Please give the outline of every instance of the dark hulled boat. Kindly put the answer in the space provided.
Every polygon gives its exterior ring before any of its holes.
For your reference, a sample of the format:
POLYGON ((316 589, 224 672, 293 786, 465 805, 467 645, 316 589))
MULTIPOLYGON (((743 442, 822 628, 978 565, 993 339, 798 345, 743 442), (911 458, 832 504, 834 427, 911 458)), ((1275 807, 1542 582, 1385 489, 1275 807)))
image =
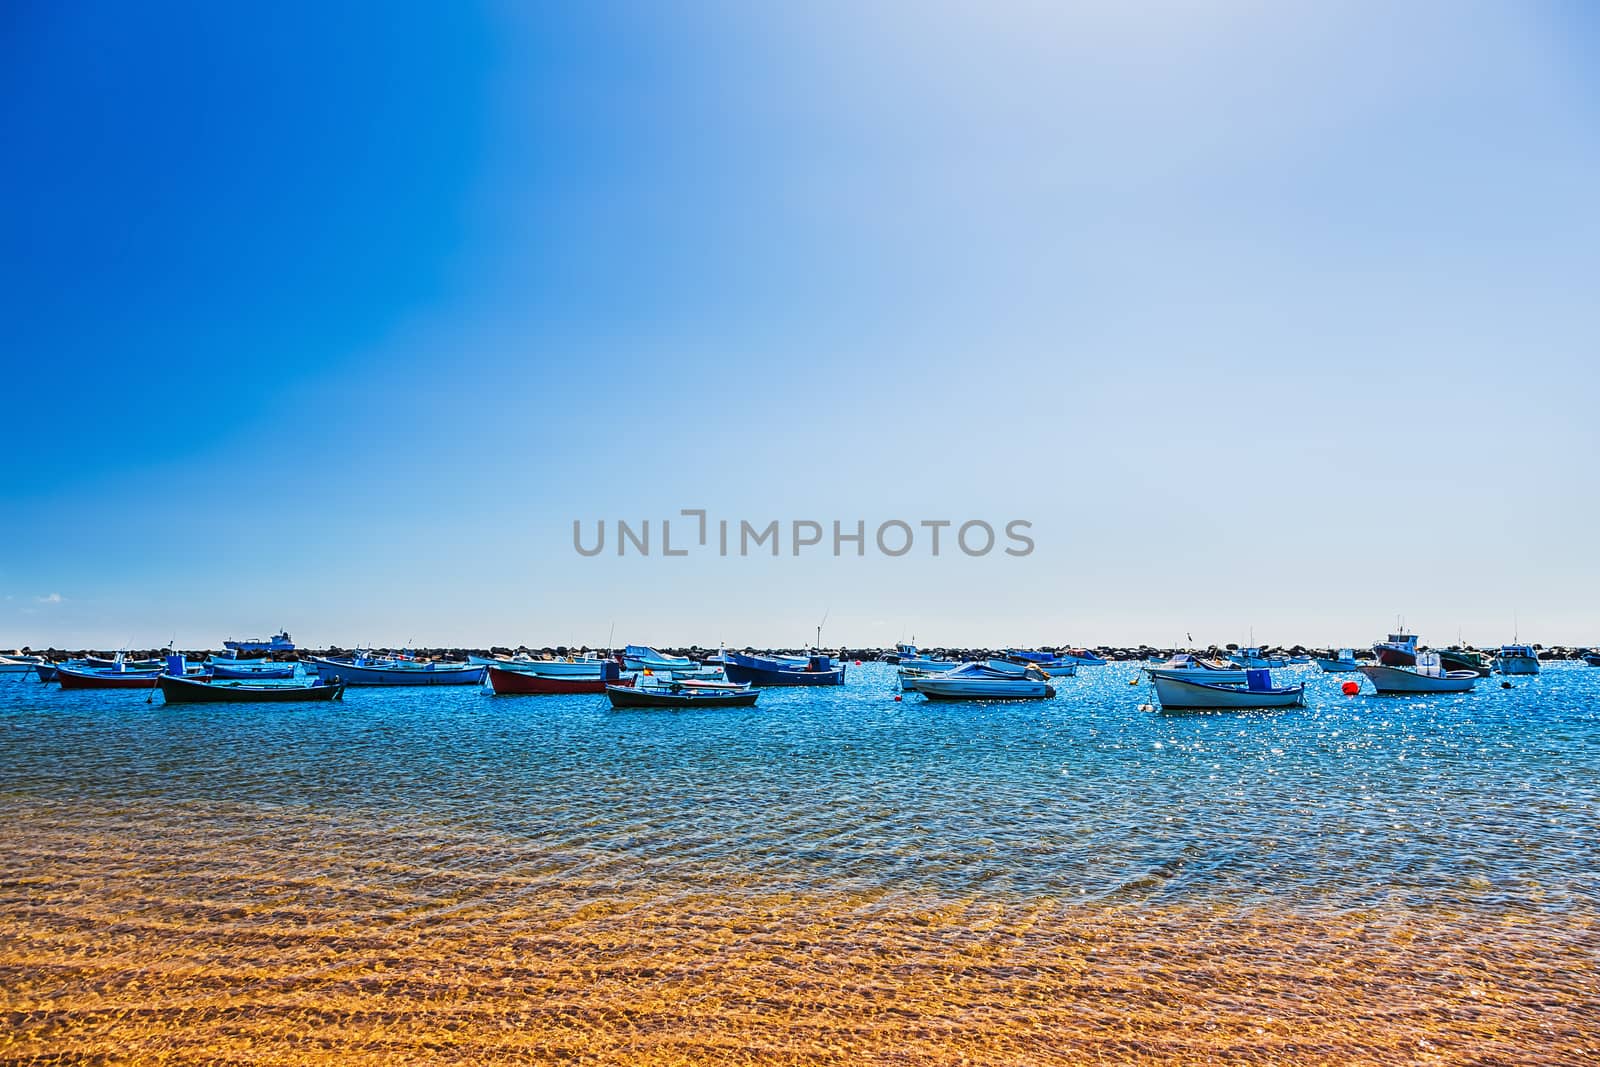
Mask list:
POLYGON ((754 656, 735 652, 723 652, 723 666, 728 679, 733 682, 763 687, 794 686, 830 686, 843 684, 845 669, 842 662, 837 665, 826 655, 812 655, 804 659, 754 656))
POLYGON ((183 678, 163 673, 155 680, 167 703, 263 703, 331 701, 341 699, 344 688, 343 682, 281 685, 261 685, 215 681, 207 679, 183 678))
POLYGON ((678 682, 664 686, 652 687, 633 687, 607 683, 605 691, 614 709, 655 708, 670 708, 741 707, 754 705, 759 697, 759 689, 733 689, 685 685, 678 682))
POLYGON ((1486 655, 1468 649, 1444 649, 1437 652, 1441 668, 1447 671, 1471 671, 1481 677, 1490 677, 1492 670, 1492 663, 1486 655))
POLYGON ((607 685, 634 686, 634 679, 621 679, 618 665, 614 660, 596 664, 597 670, 593 675, 569 676, 542 674, 535 670, 509 669, 491 665, 486 668, 489 683, 496 695, 596 694, 605 692, 607 685))

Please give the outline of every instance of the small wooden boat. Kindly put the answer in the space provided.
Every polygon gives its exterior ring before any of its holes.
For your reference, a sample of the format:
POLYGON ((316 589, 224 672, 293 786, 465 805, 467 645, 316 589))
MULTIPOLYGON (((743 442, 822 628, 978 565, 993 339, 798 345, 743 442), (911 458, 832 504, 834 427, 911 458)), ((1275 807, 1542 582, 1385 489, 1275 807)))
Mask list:
POLYGON ((1246 670, 1283 668, 1288 666, 1288 660, 1283 657, 1269 655, 1260 648, 1256 647, 1249 647, 1240 649, 1230 654, 1230 658, 1237 667, 1246 670))
POLYGON ((1500 647, 1494 661, 1494 670, 1505 675, 1532 675, 1540 673, 1540 665, 1536 652, 1531 646, 1515 644, 1500 647))
POLYGON ((635 679, 621 679, 619 665, 612 660, 599 665, 608 669, 586 676, 576 676, 560 674, 547 674, 526 669, 509 669, 493 665, 486 667, 487 679, 494 693, 500 695, 598 694, 604 692, 608 685, 634 686, 635 679))
POLYGON ((57 665, 49 662, 41 662, 35 665, 35 669, 38 679, 42 683, 47 683, 57 681, 57 665))
POLYGON ((473 685, 481 683, 486 667, 471 664, 424 662, 394 659, 349 661, 314 658, 319 676, 324 680, 339 680, 350 686, 414 686, 437 685, 473 685))
POLYGON ((1076 659, 1050 652, 1027 650, 1008 649, 1005 657, 1008 661, 1034 667, 1049 677, 1074 677, 1079 663, 1076 659))
POLYGON ((296 673, 296 664, 267 661, 240 661, 225 659, 211 659, 206 666, 213 677, 219 679, 256 680, 281 680, 292 679, 296 673))
POLYGON ((1352 649, 1340 649, 1334 658, 1324 658, 1318 657, 1315 661, 1324 673, 1346 673, 1355 672, 1359 666, 1352 649))
POLYGON ((1248 710, 1304 706, 1304 684, 1291 687, 1274 687, 1268 669, 1250 669, 1244 685, 1213 684, 1159 676, 1154 678, 1155 692, 1160 703, 1164 709, 1212 710, 1248 710))
POLYGON ((1447 671, 1435 664, 1422 663, 1411 667, 1398 667, 1381 664, 1362 665, 1359 669, 1372 683, 1379 694, 1407 694, 1453 692, 1467 692, 1473 689, 1479 676, 1473 671, 1447 671))
POLYGON ((71 667, 63 664, 56 667, 56 680, 63 690, 98 689, 153 689, 157 678, 162 672, 161 668, 145 669, 71 667))
POLYGON ((619 654, 625 668, 629 670, 642 670, 646 669, 659 670, 694 667, 693 661, 687 657, 666 655, 648 646, 629 645, 619 654))
POLYGON ((1177 653, 1160 665, 1143 668, 1153 678, 1168 678, 1212 684, 1244 684, 1246 680, 1245 671, 1199 656, 1188 653, 1177 653))
POLYGON ((1468 649, 1440 649, 1437 653, 1440 665, 1446 670, 1470 670, 1481 677, 1489 677, 1492 672, 1493 662, 1482 653, 1468 649))
POLYGON ((802 661, 794 657, 763 657, 728 651, 723 652, 723 669, 728 680, 733 683, 766 687, 795 686, 834 686, 844 684, 845 666, 841 663, 836 665, 828 655, 815 654, 802 661))
POLYGON ((1106 665, 1108 660, 1089 650, 1081 648, 1064 649, 1059 655, 1061 659, 1082 666, 1101 666, 1106 665))
POLYGON ((496 667, 505 670, 525 670, 551 677, 562 676, 581 678, 590 678, 600 675, 602 663, 615 662, 588 655, 559 658, 536 658, 525 654, 511 657, 491 657, 469 656, 467 661, 472 665, 496 667))
POLYGON ((671 683, 665 686, 628 686, 612 683, 606 685, 605 691, 614 709, 655 708, 670 708, 674 709, 754 706, 760 694, 760 690, 747 687, 731 689, 714 686, 699 686, 680 683, 671 683))
POLYGON ((199 678, 177 677, 163 673, 158 676, 156 683, 167 703, 271 703, 328 701, 341 699, 345 688, 344 683, 338 681, 280 685, 267 685, 239 682, 224 682, 199 678))

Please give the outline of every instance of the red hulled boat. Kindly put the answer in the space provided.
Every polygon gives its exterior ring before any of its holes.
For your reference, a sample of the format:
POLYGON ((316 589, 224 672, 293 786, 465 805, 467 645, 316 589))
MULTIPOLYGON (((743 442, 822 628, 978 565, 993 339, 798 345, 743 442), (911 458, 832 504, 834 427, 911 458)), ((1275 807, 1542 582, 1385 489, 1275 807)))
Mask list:
POLYGON ((604 693, 607 685, 631 686, 634 680, 617 678, 616 664, 607 662, 610 672, 597 671, 593 676, 559 676, 545 675, 529 670, 515 670, 492 666, 487 667, 488 680, 497 695, 527 694, 542 695, 604 693), (611 674, 611 678, 606 678, 605 673, 611 674))

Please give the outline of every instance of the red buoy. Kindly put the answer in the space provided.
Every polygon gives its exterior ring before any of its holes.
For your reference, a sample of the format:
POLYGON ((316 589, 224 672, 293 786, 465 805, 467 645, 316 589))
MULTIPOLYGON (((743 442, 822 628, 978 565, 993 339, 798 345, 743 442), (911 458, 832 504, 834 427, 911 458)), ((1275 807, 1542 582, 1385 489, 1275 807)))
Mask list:
POLYGON ((902 698, 899 694, 894 697, 894 702, 901 702, 902 698))
POLYGON ((1347 680, 1342 685, 1342 692, 1347 696, 1354 696, 1358 694, 1360 690, 1360 684, 1353 680, 1347 680))

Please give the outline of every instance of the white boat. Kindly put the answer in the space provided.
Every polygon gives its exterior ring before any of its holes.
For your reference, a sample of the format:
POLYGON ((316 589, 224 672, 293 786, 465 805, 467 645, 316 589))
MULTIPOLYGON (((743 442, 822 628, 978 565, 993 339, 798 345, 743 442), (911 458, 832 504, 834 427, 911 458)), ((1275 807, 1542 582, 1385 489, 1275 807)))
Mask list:
POLYGON ((1446 671, 1439 666, 1436 655, 1421 654, 1415 666, 1405 667, 1380 664, 1363 664, 1358 668, 1372 683, 1379 694, 1410 693, 1467 692, 1472 691, 1479 676, 1474 671, 1460 670, 1446 671))
POLYGON ((627 645, 622 654, 624 667, 629 670, 660 669, 686 669, 695 666, 694 662, 688 657, 666 655, 652 648, 645 646, 627 645))
POLYGON ((481 665, 456 662, 425 662, 395 659, 369 660, 337 660, 313 658, 318 674, 323 679, 338 678, 348 686, 409 686, 478 684, 482 682, 486 668, 481 665))
POLYGON ((918 679, 915 691, 932 700, 980 700, 1039 699, 1053 697, 1056 691, 1034 671, 1026 666, 999 661, 965 663, 950 671, 918 679))
POLYGON ((1262 649, 1255 647, 1240 649, 1230 654, 1230 658, 1237 667, 1247 670, 1256 669, 1269 669, 1282 668, 1288 666, 1288 659, 1267 655, 1262 649))
POLYGON ((1178 678, 1156 676, 1154 682, 1157 698, 1164 709, 1240 710, 1304 706, 1304 684, 1291 687, 1276 687, 1271 684, 1270 670, 1253 668, 1247 674, 1246 684, 1230 685, 1191 681, 1178 678))
POLYGON ((26 674, 34 671, 37 665, 44 662, 42 657, 18 654, 0 655, 0 675, 7 674, 26 674))
POLYGON ((1177 653, 1160 665, 1143 668, 1153 678, 1165 678, 1215 684, 1246 684, 1245 670, 1227 666, 1223 664, 1187 653, 1177 653))
POLYGON ((1316 662, 1325 673, 1347 673, 1356 671, 1359 667, 1353 649, 1339 649, 1336 658, 1317 658, 1316 662))
POLYGON ((1499 673, 1507 675, 1531 675, 1540 673, 1540 665, 1536 652, 1531 646, 1516 644, 1501 646, 1494 658, 1494 669, 1499 673))
POLYGON ((962 665, 962 661, 937 660, 922 656, 918 648, 913 644, 900 643, 897 647, 897 661, 900 668, 928 672, 946 672, 962 665))

